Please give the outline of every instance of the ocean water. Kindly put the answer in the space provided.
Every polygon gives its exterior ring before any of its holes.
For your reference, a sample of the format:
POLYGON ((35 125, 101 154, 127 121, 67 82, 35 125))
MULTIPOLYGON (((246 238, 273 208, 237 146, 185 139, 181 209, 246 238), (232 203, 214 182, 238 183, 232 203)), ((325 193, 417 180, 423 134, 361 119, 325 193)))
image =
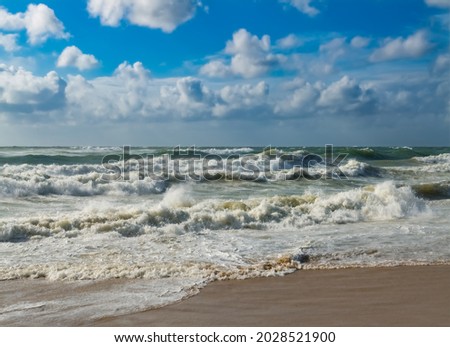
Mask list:
POLYGON ((0 305, 0 322, 15 323, 25 319, 46 324, 45 318, 71 315, 75 319, 93 319, 170 304, 196 293, 202 286, 214 280, 241 279, 262 276, 281 276, 299 269, 441 264, 450 264, 450 148, 333 148, 333 160, 324 148, 203 148, 175 150, 171 148, 68 147, 38 148, 7 147, 0 150, 0 280, 13 284, 15 280, 40 281, 78 285, 106 280, 128 279, 109 290, 107 296, 92 293, 79 300, 69 296, 62 299, 36 302, 20 300, 0 305), (348 155, 340 162, 332 162, 340 154, 348 155))

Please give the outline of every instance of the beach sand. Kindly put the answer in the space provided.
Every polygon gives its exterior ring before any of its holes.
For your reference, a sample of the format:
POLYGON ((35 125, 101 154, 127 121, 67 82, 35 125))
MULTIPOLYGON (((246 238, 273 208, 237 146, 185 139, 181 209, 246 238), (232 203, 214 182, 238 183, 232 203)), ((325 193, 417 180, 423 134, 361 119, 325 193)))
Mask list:
POLYGON ((261 278, 238 281, 215 282, 205 287, 199 294, 184 301, 159 309, 118 317, 107 318, 94 322, 95 326, 264 326, 410 326, 450 326, 450 266, 415 266, 413 267, 371 268, 328 270, 304 270, 284 277, 272 278, 261 278))
MULTIPOLYGON (((199 294, 180 302, 157 309, 92 321, 71 318, 69 314, 53 314, 31 321, 26 318, 9 322, 4 320, 2 325, 41 326, 152 326, 156 327, 173 326, 264 326, 268 327, 285 326, 450 326, 450 266, 408 266, 385 268, 367 268, 324 270, 301 270, 283 277, 259 278, 238 281, 234 280, 211 283, 201 290, 199 294)), ((39 302, 66 297, 82 296, 88 292, 105 293, 114 286, 119 286, 128 280, 116 280, 82 284, 51 282, 43 280, 0 281, 0 307, 7 307, 16 303, 36 303, 36 310, 39 310, 39 302)))

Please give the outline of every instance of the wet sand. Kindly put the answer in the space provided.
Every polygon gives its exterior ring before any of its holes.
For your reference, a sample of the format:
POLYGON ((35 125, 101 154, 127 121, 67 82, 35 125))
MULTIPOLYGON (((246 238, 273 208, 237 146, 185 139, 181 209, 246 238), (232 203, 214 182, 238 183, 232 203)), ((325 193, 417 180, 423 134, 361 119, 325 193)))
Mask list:
POLYGON ((173 326, 264 326, 268 327, 285 326, 450 326, 450 265, 437 266, 415 266, 329 270, 301 270, 285 277, 258 278, 239 281, 235 280, 211 283, 201 290, 199 294, 180 302, 160 308, 137 313, 99 319, 84 316, 77 305, 90 305, 88 301, 82 301, 89 295, 108 301, 115 300, 108 295, 112 289, 120 290, 130 284, 145 286, 144 280, 112 280, 97 282, 53 282, 42 280, 0 281, 0 311, 7 314, 0 314, 0 326, 152 326, 156 327, 173 326), (52 303, 59 300, 74 301, 64 312, 52 309, 52 303), (26 314, 16 311, 16 306, 27 306, 26 314))
POLYGON ((304 270, 284 277, 272 278, 261 278, 238 281, 215 282, 207 286, 197 295, 179 303, 157 309, 139 313, 102 319, 87 325, 102 326, 199 326, 203 327, 216 326, 377 326, 450 326, 450 266, 424 266, 327 270, 304 270))

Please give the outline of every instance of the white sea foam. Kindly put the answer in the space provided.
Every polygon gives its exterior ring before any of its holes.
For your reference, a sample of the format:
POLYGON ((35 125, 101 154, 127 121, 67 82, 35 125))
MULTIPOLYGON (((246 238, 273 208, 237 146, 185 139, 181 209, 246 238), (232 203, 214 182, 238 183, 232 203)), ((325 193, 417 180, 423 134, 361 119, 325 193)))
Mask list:
POLYGON ((24 197, 36 195, 56 195, 79 196, 110 195, 139 195, 158 194, 164 192, 167 184, 163 181, 157 181, 146 178, 144 180, 124 181, 120 181, 107 183, 102 181, 100 173, 91 173, 87 175, 77 176, 70 176, 48 177, 37 175, 29 179, 19 180, 16 178, 0 177, 0 196, 15 197, 24 197))
POLYGON ((447 200, 430 202, 435 212, 430 214, 428 206, 414 195, 408 187, 396 187, 392 182, 330 194, 317 189, 313 194, 255 197, 236 199, 201 199, 194 194, 201 185, 177 185, 150 202, 143 198, 136 204, 115 203, 116 198, 90 198, 88 204, 83 198, 78 212, 60 213, 47 209, 22 218, 3 218, 0 225, 0 280, 45 278, 51 281, 85 281, 123 278, 140 281, 121 282, 124 286, 111 287, 107 293, 84 297, 70 296, 69 301, 47 302, 28 302, 0 307, 0 322, 13 322, 26 314, 32 322, 55 319, 64 311, 64 317, 83 317, 100 318, 105 315, 122 314, 172 303, 196 292, 197 287, 214 280, 282 275, 303 267, 311 268, 361 266, 382 266, 406 264, 426 264, 444 262, 450 258, 446 217, 450 211, 447 200), (310 255, 310 264, 300 264, 294 255, 304 253, 310 255))
MULTIPOLYGON (((83 164, 73 165, 31 165, 27 164, 17 165, 6 165, 0 166, 0 196, 7 197, 26 197, 36 195, 46 196, 51 195, 83 196, 106 195, 141 195, 158 194, 165 191, 168 181, 179 181, 178 176, 185 177, 185 181, 194 181, 198 176, 200 180, 205 179, 202 174, 219 174, 236 179, 253 181, 283 180, 291 174, 295 178, 295 173, 303 166, 302 157, 277 158, 270 161, 270 167, 265 156, 252 156, 241 162, 237 160, 232 162, 230 166, 220 167, 216 170, 210 168, 203 172, 202 162, 196 162, 193 171, 188 161, 179 162, 179 171, 176 175, 175 162, 170 162, 167 172, 167 176, 156 177, 148 175, 146 171, 143 178, 139 176, 139 166, 135 163, 126 167, 130 180, 105 181, 106 169, 100 165, 87 165, 83 164)), ((349 177, 364 176, 379 176, 381 170, 353 159, 339 168, 349 177)), ((308 174, 324 174, 326 170, 325 165, 314 165, 308 168, 308 174)), ((157 158, 153 164, 156 173, 163 172, 161 158, 157 158)))
POLYGON ((253 149, 249 147, 244 147, 240 148, 213 148, 203 149, 205 150, 199 149, 201 150, 211 154, 217 155, 221 155, 240 154, 250 153, 254 150, 253 149))
POLYGON ((450 153, 445 153, 433 156, 421 157, 414 157, 413 159, 417 161, 426 165, 416 168, 416 170, 424 172, 434 173, 445 172, 450 172, 450 153))
POLYGON ((424 201, 417 198, 409 187, 397 187, 390 181, 375 186, 352 190, 331 195, 276 196, 268 198, 251 199, 238 201, 208 200, 195 203, 187 192, 187 185, 177 186, 168 191, 159 205, 144 210, 134 208, 127 211, 107 210, 102 213, 97 212, 91 213, 85 211, 74 216, 61 216, 54 218, 25 219, 20 222, 1 222, 0 227, 0 239, 6 241, 29 238, 37 235, 42 236, 70 236, 89 231, 98 233, 116 232, 124 236, 133 236, 156 232, 165 228, 175 226, 184 232, 208 230, 233 229, 267 229, 276 225, 280 227, 301 227, 317 224, 332 224, 353 223, 361 221, 388 220, 408 217, 427 211, 424 201))
POLYGON ((415 160, 421 162, 431 164, 446 163, 450 163, 450 153, 443 153, 438 155, 434 155, 423 157, 414 157, 415 160))
POLYGON ((362 176, 360 177, 373 176, 381 176, 383 170, 370 165, 366 163, 357 161, 357 160, 352 159, 344 164, 339 166, 339 169, 348 177, 357 177, 362 176))
POLYGON ((160 205, 171 208, 189 207, 193 205, 193 200, 191 196, 192 191, 190 185, 180 185, 172 187, 165 195, 160 205))

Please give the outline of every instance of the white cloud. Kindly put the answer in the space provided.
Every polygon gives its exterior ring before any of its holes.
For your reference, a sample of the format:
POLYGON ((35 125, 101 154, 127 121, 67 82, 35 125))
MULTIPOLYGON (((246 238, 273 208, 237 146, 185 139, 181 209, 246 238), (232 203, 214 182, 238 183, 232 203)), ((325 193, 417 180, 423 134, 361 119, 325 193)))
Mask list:
POLYGON ((65 30, 63 23, 57 18, 53 10, 44 4, 29 4, 26 11, 13 14, 9 12, 4 8, 0 8, 0 30, 17 31, 26 30, 28 38, 28 42, 33 45, 40 44, 46 42, 49 38, 66 39, 70 36, 65 30))
POLYGON ((420 30, 406 38, 399 37, 395 39, 386 39, 382 47, 376 49, 370 57, 370 61, 376 62, 407 58, 415 58, 423 56, 432 46, 428 40, 426 31, 420 30))
POLYGON ((350 43, 352 47, 357 48, 363 48, 368 46, 371 40, 368 38, 360 36, 357 36, 353 37, 350 43))
POLYGON ((152 79, 149 71, 144 68, 142 64, 138 62, 132 65, 125 62, 118 67, 112 76, 87 80, 81 76, 69 76, 66 96, 68 101, 70 117, 78 117, 82 115, 96 119, 127 119, 131 121, 138 119, 178 119, 182 118, 209 119, 216 117, 246 117, 270 111, 270 104, 268 103, 269 89, 268 85, 262 81, 255 84, 239 84, 220 86, 216 90, 208 86, 201 80, 191 76, 186 77, 166 79, 152 79))
POLYGON ((177 80, 176 86, 180 94, 179 102, 187 104, 192 103, 200 103, 204 101, 206 97, 204 96, 208 94, 208 90, 204 86, 201 80, 191 77, 187 77, 177 80))
POLYGON ((35 76, 30 72, 20 68, 0 64, 0 113, 28 113, 51 110, 61 108, 65 102, 64 91, 66 84, 54 71, 50 72, 44 77, 35 76))
POLYGON ((320 97, 317 103, 320 106, 335 107, 339 105, 344 108, 349 110, 359 106, 364 102, 367 95, 367 91, 357 84, 355 80, 351 79, 346 75, 339 80, 330 84, 330 85, 321 91, 320 97))
POLYGON ((4 47, 2 48, 7 52, 12 52, 17 50, 20 48, 17 44, 17 40, 18 36, 17 34, 4 34, 0 33, 0 47, 4 47))
POLYGON ((187 77, 176 80, 175 86, 167 85, 161 87, 160 94, 161 95, 160 104, 167 114, 175 114, 182 117, 209 118, 213 117, 215 118, 236 117, 240 118, 247 117, 253 117, 269 111, 271 106, 268 102, 267 98, 269 94, 269 87, 266 83, 262 81, 255 84, 242 84, 226 85, 216 90, 207 87, 201 80, 191 77, 187 77))
POLYGON ((306 63, 303 69, 303 73, 312 74, 319 76, 323 76, 330 75, 338 71, 337 62, 348 56, 349 50, 349 46, 346 41, 347 39, 344 37, 339 37, 330 40, 324 43, 319 46, 319 55, 314 54, 307 57, 304 56, 303 59, 306 63))
POLYGON ((285 61, 286 57, 280 54, 274 54, 272 51, 270 38, 267 34, 259 38, 244 29, 241 29, 233 34, 233 39, 227 42, 224 53, 232 57, 229 66, 221 60, 213 60, 201 68, 200 72, 205 75, 212 77, 221 77, 232 74, 246 78, 251 78, 263 75, 275 68, 279 67, 281 63, 285 61))
POLYGON ((311 5, 312 0, 278 0, 283 3, 288 3, 292 6, 294 7, 301 12, 310 16, 314 16, 318 14, 319 10, 311 5))
POLYGON ((433 73, 436 74, 446 74, 450 73, 450 54, 448 53, 446 54, 442 54, 437 57, 433 65, 433 73))
POLYGON ((67 39, 70 35, 64 31, 64 26, 60 20, 56 16, 53 10, 43 4, 34 5, 30 4, 28 7, 24 17, 26 30, 28 35, 29 41, 33 45, 42 43, 46 41, 50 38, 67 39))
POLYGON ((181 24, 191 19, 195 14, 197 7, 201 6, 200 2, 196 0, 96 0, 89 0, 87 9, 90 15, 94 17, 99 17, 102 24, 109 26, 118 26, 122 20, 126 20, 135 25, 151 28, 161 29, 163 31, 169 33, 175 30, 181 24))
POLYGON ((153 86, 150 71, 144 68, 141 62, 137 62, 131 65, 125 61, 117 67, 112 76, 101 77, 91 80, 87 80, 83 77, 79 75, 75 76, 69 76, 66 91, 66 95, 69 107, 68 110, 70 117, 84 116, 93 119, 118 119, 155 116, 155 112, 153 112, 155 95, 157 95, 158 89, 153 86))
POLYGON ((450 1, 446 0, 425 0, 425 3, 429 6, 433 7, 446 8, 450 8, 450 1))
POLYGON ((133 84, 137 84, 141 85, 146 83, 151 77, 151 72, 145 68, 141 62, 135 62, 132 66, 127 62, 122 62, 115 71, 114 74, 116 76, 120 79, 124 81, 133 81, 133 84))
POLYGON ((374 90, 366 86, 361 85, 354 80, 347 76, 343 76, 340 80, 333 82, 328 85, 322 82, 317 82, 313 84, 303 80, 295 80, 290 84, 295 87, 285 98, 278 101, 275 107, 275 113, 281 116, 307 116, 330 115, 344 116, 349 114, 374 113, 377 102, 377 97, 374 90))
POLYGON ((214 60, 210 62, 209 62, 203 66, 202 66, 200 70, 200 74, 203 75, 211 77, 217 77, 224 78, 229 76, 232 75, 231 68, 224 61, 220 60, 214 60))
POLYGON ((88 54, 84 54, 78 47, 74 46, 66 47, 60 55, 57 61, 57 66, 60 67, 71 67, 69 66, 75 67, 81 71, 95 68, 99 63, 95 56, 88 54))
MULTIPOLYGON (((291 73, 295 72, 300 76, 311 78, 322 78, 327 75, 330 75, 340 70, 339 63, 344 61, 348 70, 348 63, 354 61, 356 56, 358 60, 363 52, 359 52, 352 47, 347 41, 347 37, 339 37, 323 41, 323 39, 312 41, 319 45, 318 50, 314 51, 294 52, 286 52, 280 57, 278 69, 291 73)), ((275 48, 279 49, 279 40, 275 48)))
POLYGON ((312 85, 311 83, 301 80, 296 79, 289 84, 296 87, 288 97, 281 101, 276 104, 275 109, 275 113, 282 116, 294 114, 298 116, 309 115, 313 114, 316 107, 316 103, 320 96, 320 85, 312 85))
POLYGON ((341 56, 345 54, 346 46, 346 38, 338 37, 340 38, 335 38, 324 44, 320 45, 319 50, 320 53, 325 54, 328 58, 329 60, 334 61, 341 56))
POLYGON ((25 28, 24 19, 24 13, 20 13, 14 14, 10 13, 6 8, 0 6, 0 29, 4 30, 17 31, 21 30, 25 28))
POLYGON ((238 54, 253 55, 251 56, 268 53, 271 49, 270 38, 268 35, 263 35, 260 40, 257 36, 250 33, 245 29, 240 29, 233 34, 233 39, 227 42, 225 50, 226 53, 234 55, 238 54))
POLYGON ((302 41, 295 35, 294 34, 290 34, 285 37, 278 40, 276 46, 281 49, 289 49, 296 48, 302 45, 302 41))
MULTIPOLYGON (((0 116, 10 124, 15 122, 24 123, 27 119, 36 124, 47 121, 86 126, 94 123, 115 124, 126 121, 130 126, 144 121, 148 124, 166 120, 190 119, 194 120, 229 119, 262 119, 270 122, 281 118, 290 119, 314 118, 369 117, 409 117, 431 115, 442 118, 448 101, 448 83, 441 75, 437 78, 424 74, 423 78, 402 79, 394 77, 391 81, 379 76, 372 81, 359 81, 346 75, 338 79, 323 81, 313 78, 314 82, 298 78, 292 81, 272 79, 270 83, 259 79, 250 83, 242 83, 235 79, 227 83, 218 83, 191 77, 157 79, 139 62, 132 64, 125 62, 118 66, 112 75, 88 79, 80 75, 69 75, 66 83, 53 71, 41 77, 23 69, 0 65, 0 116), (409 101, 420 100, 419 104, 409 101)), ((436 65, 445 66, 446 56, 437 59, 436 65)))
POLYGON ((217 101, 213 106, 212 112, 213 116, 220 117, 233 115, 237 117, 252 116, 252 117, 265 116, 264 113, 272 114, 272 107, 268 101, 269 93, 269 86, 266 82, 262 81, 255 85, 247 84, 226 86, 217 92, 217 101))

